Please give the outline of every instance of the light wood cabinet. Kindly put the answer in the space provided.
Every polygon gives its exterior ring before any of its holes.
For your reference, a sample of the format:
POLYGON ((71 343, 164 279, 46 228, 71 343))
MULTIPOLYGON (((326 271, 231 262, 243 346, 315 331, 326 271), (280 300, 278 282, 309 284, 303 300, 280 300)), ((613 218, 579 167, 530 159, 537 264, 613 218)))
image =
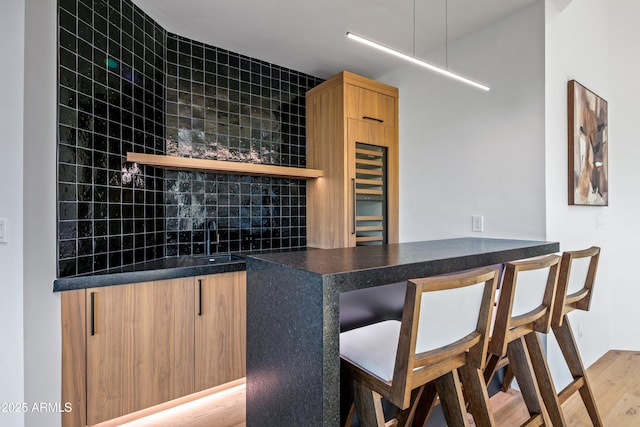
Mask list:
POLYGON ((192 393, 194 389, 194 327, 193 280, 176 279, 157 282, 150 282, 89 289, 86 294, 88 311, 87 350, 87 419, 90 425, 192 393))
POLYGON ((218 385, 245 376, 246 322, 245 271, 204 276, 94 288, 63 292, 61 296, 62 324, 62 401, 72 403, 74 411, 62 414, 63 427, 91 425, 218 385))
POLYGON ((204 276, 196 278, 196 299, 197 310, 195 324, 195 390, 198 391, 244 377, 246 373, 246 275, 244 271, 204 276))
MULTIPOLYGON (((361 120, 370 120, 392 128, 396 126, 397 112, 397 93, 395 96, 381 92, 374 87, 366 88, 357 84, 363 81, 358 79, 358 83, 348 83, 345 87, 346 107, 346 117, 361 120)), ((365 82, 369 86, 369 82, 365 82)))
POLYGON ((306 98, 307 126, 307 167, 323 170, 323 176, 307 183, 307 242, 310 247, 326 248, 347 247, 364 244, 398 243, 398 107, 398 89, 348 72, 344 71, 307 92, 306 98))

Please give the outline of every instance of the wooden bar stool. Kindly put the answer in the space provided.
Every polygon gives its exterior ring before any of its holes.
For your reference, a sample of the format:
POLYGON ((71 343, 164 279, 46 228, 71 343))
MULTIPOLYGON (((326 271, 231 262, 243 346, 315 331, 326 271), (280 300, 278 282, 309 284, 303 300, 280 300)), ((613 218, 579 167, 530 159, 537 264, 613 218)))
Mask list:
POLYGON ((537 333, 547 333, 550 328, 557 282, 560 257, 556 255, 547 256, 506 263, 495 320, 488 348, 490 354, 484 373, 485 382, 489 383, 496 370, 508 363, 512 372, 517 380, 530 416, 529 420, 524 425, 545 425, 562 426, 566 425, 549 371, 541 344, 537 333))
POLYGON ((487 267, 457 274, 410 280, 407 285, 402 321, 388 320, 340 333, 340 354, 350 369, 354 384, 354 397, 357 414, 363 427, 404 426, 413 422, 419 400, 425 404, 422 412, 426 418, 438 394, 448 425, 453 427, 469 425, 458 370, 464 381, 466 396, 478 425, 489 426, 495 424, 488 408, 488 396, 481 371, 485 361, 498 269, 487 267), (381 400, 383 397, 396 406, 396 417, 385 423, 381 400))
POLYGON ((600 253, 600 248, 595 246, 588 249, 576 251, 567 251, 562 254, 556 297, 551 326, 560 348, 574 380, 558 394, 559 402, 563 403, 578 390, 594 426, 601 427, 603 423, 595 402, 569 321, 567 314, 575 309, 589 311, 600 253))

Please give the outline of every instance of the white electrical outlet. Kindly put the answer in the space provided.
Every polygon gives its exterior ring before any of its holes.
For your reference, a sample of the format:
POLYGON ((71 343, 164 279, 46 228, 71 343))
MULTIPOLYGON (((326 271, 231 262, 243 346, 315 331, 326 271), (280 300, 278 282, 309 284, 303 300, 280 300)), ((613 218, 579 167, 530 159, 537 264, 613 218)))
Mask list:
POLYGON ((0 218, 0 243, 7 243, 7 229, 6 231, 7 224, 7 220, 4 218, 0 218))
POLYGON ((484 228, 483 220, 483 216, 481 215, 473 215, 472 218, 472 231, 477 232, 482 232, 484 228))
POLYGON ((583 338, 583 330, 582 323, 579 319, 576 323, 577 334, 579 339, 583 338))

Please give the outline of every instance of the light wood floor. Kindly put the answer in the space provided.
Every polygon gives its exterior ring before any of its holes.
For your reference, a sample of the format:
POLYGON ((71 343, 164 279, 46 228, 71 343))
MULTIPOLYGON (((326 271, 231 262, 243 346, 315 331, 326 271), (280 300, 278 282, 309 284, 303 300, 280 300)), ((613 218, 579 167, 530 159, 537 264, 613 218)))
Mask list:
MULTIPOLYGON (((606 426, 617 427, 633 427, 640 426, 640 352, 621 351, 611 350, 589 368, 587 374, 593 388, 599 410, 606 426)), ((136 420, 130 416, 121 422, 110 423, 109 426, 143 427, 159 427, 168 426, 195 427, 213 426, 220 427, 245 427, 245 388, 244 381, 240 380, 231 387, 222 388, 219 392, 170 410, 136 420)), ((520 394, 513 389, 506 393, 499 393, 492 397, 491 401, 498 426, 509 426, 518 425, 528 417, 520 394)), ((593 426, 577 393, 565 402, 563 409, 569 427, 593 426)))
MULTIPOLYGON (((607 353, 590 367, 587 371, 587 375, 592 387, 597 405, 605 426, 618 427, 635 427, 640 426, 640 352, 621 351, 613 350, 607 353)), ((507 393, 499 393, 490 399, 496 416, 496 423, 500 426, 507 426, 518 425, 528 418, 521 395, 515 390, 511 390, 507 393)), ((593 426, 577 392, 563 404, 563 411, 569 427, 589 427, 593 426)))

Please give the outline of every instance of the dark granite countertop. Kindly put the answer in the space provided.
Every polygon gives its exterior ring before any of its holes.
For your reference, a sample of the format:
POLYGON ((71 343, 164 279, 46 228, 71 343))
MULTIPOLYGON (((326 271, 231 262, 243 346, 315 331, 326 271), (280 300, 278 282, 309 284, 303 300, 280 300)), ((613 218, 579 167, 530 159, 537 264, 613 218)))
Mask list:
POLYGON ((245 270, 246 262, 242 254, 214 254, 210 256, 198 256, 168 257, 156 260, 108 270, 99 274, 54 279, 53 286, 54 292, 115 285, 160 280, 206 275, 245 270))
POLYGON ((244 253, 232 254, 234 259, 212 262, 208 259, 230 254, 215 254, 210 257, 201 256, 169 257, 109 270, 99 274, 54 279, 53 292, 132 283, 241 271, 246 269, 246 257, 287 265, 297 269, 321 275, 328 275, 366 271, 373 273, 377 270, 395 266, 409 267, 413 265, 435 262, 439 264, 443 261, 464 262, 466 256, 483 257, 482 262, 491 263, 493 254, 503 253, 510 250, 521 251, 526 247, 537 248, 554 245, 553 242, 462 237, 464 238, 349 248, 318 250, 279 250, 262 253, 244 253))
POLYGON ((213 254, 209 256, 203 255, 192 256, 168 257, 155 260, 107 270, 99 273, 55 279, 52 286, 54 292, 141 282, 198 276, 246 270, 246 256, 253 254, 257 254, 307 251, 306 247, 297 249, 272 249, 260 251, 213 254))
MULTIPOLYGON (((498 253, 502 257, 505 252, 514 251, 523 251, 527 249, 544 249, 548 247, 552 251, 558 251, 558 243, 554 242, 504 239, 462 237, 460 238, 414 242, 384 245, 296 252, 292 253, 277 253, 248 255, 262 260, 285 265, 309 272, 321 275, 328 275, 386 268, 396 266, 404 266, 429 262, 441 262, 449 260, 463 260, 467 257, 484 258, 485 265, 492 263, 493 255, 498 253)), ((528 253, 522 252, 524 256, 532 256, 528 253)), ((502 262, 496 258, 495 262, 502 262)))

